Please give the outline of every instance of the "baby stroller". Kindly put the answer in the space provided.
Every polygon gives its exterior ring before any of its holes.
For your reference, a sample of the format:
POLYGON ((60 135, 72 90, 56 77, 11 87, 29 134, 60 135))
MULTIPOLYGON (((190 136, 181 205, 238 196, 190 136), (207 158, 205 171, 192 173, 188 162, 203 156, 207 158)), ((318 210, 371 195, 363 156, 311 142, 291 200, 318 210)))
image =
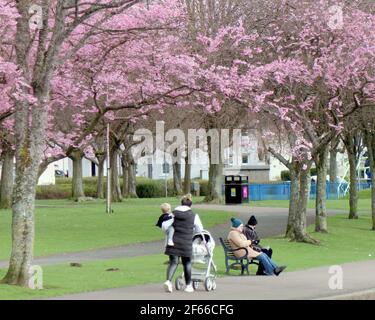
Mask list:
MULTIPOLYGON (((204 283, 206 291, 216 290, 216 280, 217 269, 214 263, 213 258, 213 253, 215 246, 215 242, 213 238, 209 232, 204 229, 201 233, 196 233, 193 235, 192 254, 192 281, 194 290, 198 290, 200 283, 204 283)), ((175 284, 176 290, 182 290, 184 287, 184 274, 183 274, 176 278, 175 284)))

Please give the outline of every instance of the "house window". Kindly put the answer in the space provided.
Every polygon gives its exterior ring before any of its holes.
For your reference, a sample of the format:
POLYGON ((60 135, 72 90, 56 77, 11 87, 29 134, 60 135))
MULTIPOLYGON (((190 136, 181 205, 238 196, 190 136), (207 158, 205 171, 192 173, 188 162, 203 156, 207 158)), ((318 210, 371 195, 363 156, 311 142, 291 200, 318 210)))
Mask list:
POLYGON ((170 170, 170 168, 169 163, 165 162, 163 165, 163 174, 169 174, 170 170))
POLYGON ((242 157, 242 164, 248 164, 249 158, 247 154, 243 154, 242 157))
POLYGON ((228 161, 229 165, 233 165, 233 155, 230 155, 228 160, 230 161, 228 161))
POLYGON ((148 165, 148 178, 152 179, 153 177, 153 167, 151 163, 149 164, 148 165))
POLYGON ((96 176, 96 166, 94 162, 91 162, 91 176, 94 177, 96 176))

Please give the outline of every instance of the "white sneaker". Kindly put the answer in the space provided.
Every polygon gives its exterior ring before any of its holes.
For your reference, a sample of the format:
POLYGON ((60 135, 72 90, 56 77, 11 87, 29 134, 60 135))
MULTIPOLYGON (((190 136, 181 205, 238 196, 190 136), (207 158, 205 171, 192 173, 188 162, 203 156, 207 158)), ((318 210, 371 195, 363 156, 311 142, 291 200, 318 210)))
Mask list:
POLYGON ((173 289, 172 290, 172 285, 171 281, 167 280, 163 285, 166 293, 167 292, 172 293, 173 289))
POLYGON ((170 246, 174 246, 174 242, 171 240, 167 242, 167 245, 170 246))
POLYGON ((186 292, 190 293, 194 292, 194 289, 192 285, 187 285, 185 289, 183 290, 186 292))

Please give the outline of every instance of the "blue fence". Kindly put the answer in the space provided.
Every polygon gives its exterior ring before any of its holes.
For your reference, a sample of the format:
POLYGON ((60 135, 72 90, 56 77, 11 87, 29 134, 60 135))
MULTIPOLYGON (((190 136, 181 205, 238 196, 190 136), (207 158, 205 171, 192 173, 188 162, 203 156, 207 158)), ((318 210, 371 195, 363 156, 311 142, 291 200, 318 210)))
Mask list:
MULTIPOLYGON (((290 182, 279 182, 281 183, 263 184, 249 184, 249 193, 251 201, 274 200, 289 200, 290 196, 290 182)), ((348 189, 348 183, 335 183, 327 182, 326 191, 327 199, 337 199, 343 197, 348 189)), ((358 190, 362 190, 371 188, 371 182, 362 182, 358 184, 358 190)), ((315 199, 316 195, 316 183, 311 183, 310 199, 315 199)))

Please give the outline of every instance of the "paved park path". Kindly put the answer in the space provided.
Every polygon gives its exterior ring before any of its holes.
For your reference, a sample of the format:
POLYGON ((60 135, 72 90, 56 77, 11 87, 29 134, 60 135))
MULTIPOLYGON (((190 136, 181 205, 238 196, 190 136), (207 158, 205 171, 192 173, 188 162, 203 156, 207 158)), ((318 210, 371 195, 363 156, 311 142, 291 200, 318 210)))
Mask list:
POLYGON ((78 300, 82 299, 87 300, 188 300, 246 300, 253 299, 276 300, 283 299, 287 300, 324 299, 375 299, 375 260, 365 261, 366 262, 350 263, 341 265, 343 272, 343 290, 333 290, 329 288, 329 279, 333 275, 329 273, 329 267, 321 267, 299 271, 282 273, 279 277, 273 276, 259 277, 261 276, 230 276, 217 279, 217 288, 215 291, 207 292, 202 287, 193 293, 187 293, 179 291, 173 292, 172 294, 163 292, 162 285, 158 284, 143 285, 85 293, 75 294, 58 297, 51 299, 64 300, 78 300))
MULTIPOLYGON (((62 253, 41 257, 36 257, 33 264, 44 265, 60 264, 74 262, 81 262, 99 260, 123 258, 156 254, 160 254, 164 249, 164 240, 159 241, 149 242, 106 248, 90 250, 71 253, 62 253)), ((210 205, 202 204, 200 205, 194 205, 193 208, 199 214, 200 209, 227 211, 233 212, 233 216, 239 217, 246 224, 251 214, 256 215, 258 222, 257 231, 261 238, 280 235, 285 231, 288 214, 288 208, 251 207, 247 206, 225 205, 210 205)), ((229 220, 227 223, 213 227, 209 230, 217 242, 219 237, 225 237, 229 231, 230 225, 229 220)), ((314 223, 315 209, 309 209, 307 215, 308 224, 314 223)), ((8 265, 8 261, 0 261, 0 268, 6 268, 8 265)), ((343 211, 334 210, 330 210, 329 215, 343 213, 343 211)), ((161 232, 161 238, 163 237, 161 232)))

